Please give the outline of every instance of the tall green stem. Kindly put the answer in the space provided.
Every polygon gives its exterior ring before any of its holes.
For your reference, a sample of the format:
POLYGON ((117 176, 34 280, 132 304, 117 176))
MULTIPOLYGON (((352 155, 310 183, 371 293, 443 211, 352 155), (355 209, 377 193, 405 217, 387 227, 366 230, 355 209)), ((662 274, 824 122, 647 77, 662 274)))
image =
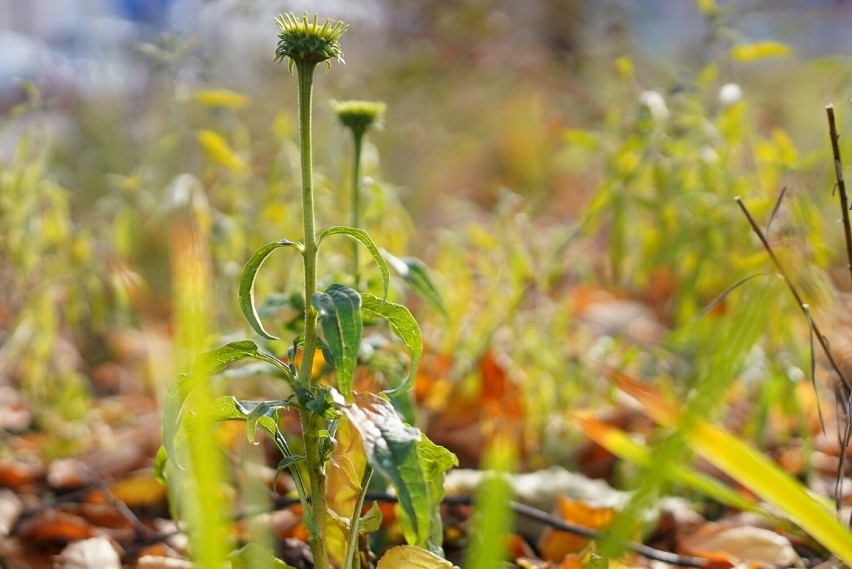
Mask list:
MULTIPOLYGON (((355 228, 360 228, 360 171, 362 147, 364 132, 356 129, 353 132, 353 161, 351 187, 352 196, 351 203, 352 210, 351 222, 351 226, 355 228)), ((360 249, 358 243, 353 241, 353 272, 355 287, 357 288, 360 278, 359 268, 360 264, 360 249)))
MULTIPOLYGON (((299 383, 304 386, 313 386, 312 374, 313 362, 318 340, 317 335, 316 311, 311 302, 317 286, 317 242, 316 238, 312 170, 312 150, 311 127, 313 74, 317 64, 296 60, 299 85, 299 112, 304 233, 305 307, 305 334, 301 366, 299 370, 299 383)), ((318 433, 320 425, 315 424, 319 417, 304 409, 301 413, 301 422, 305 447, 306 463, 311 493, 311 508, 306 514, 311 518, 314 531, 310 537, 310 541, 315 567, 324 569, 328 567, 328 555, 325 531, 326 491, 326 478, 318 433)))
POLYGON ((311 303, 317 284, 317 273, 316 268, 317 256, 312 169, 312 145, 311 126, 313 73, 317 64, 296 62, 299 85, 299 113, 301 156, 302 195, 304 234, 305 310, 305 333, 303 355, 299 375, 300 384, 307 386, 311 385, 313 361, 317 343, 316 312, 311 303))

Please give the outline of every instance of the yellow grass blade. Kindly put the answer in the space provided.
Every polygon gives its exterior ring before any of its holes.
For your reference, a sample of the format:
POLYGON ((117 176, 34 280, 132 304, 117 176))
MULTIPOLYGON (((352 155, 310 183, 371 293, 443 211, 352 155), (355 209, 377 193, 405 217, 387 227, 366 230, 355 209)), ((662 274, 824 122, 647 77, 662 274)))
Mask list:
MULTIPOLYGON (((845 563, 852 566, 852 533, 842 524, 828 507, 806 491, 804 486, 766 457, 722 428, 716 427, 701 417, 691 417, 690 426, 681 433, 696 452, 765 501, 774 505, 792 521, 845 563)), ((651 386, 615 371, 611 377, 617 387, 638 401, 647 415, 662 426, 677 427, 682 423, 683 417, 678 408, 671 404, 651 386)))

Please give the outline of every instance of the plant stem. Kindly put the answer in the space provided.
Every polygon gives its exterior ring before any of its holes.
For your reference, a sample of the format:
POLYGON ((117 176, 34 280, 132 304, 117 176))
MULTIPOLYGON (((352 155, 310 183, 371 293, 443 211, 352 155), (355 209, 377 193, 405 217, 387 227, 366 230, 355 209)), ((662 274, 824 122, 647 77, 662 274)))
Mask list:
POLYGON ((316 64, 297 62, 300 136, 303 218, 304 230, 304 244, 305 330, 302 360, 298 378, 301 385, 308 386, 312 385, 312 374, 313 360, 317 345, 316 311, 313 307, 312 300, 317 284, 317 273, 316 269, 317 255, 312 170, 312 140, 311 133, 312 89, 313 75, 316 64))
MULTIPOLYGON (((308 387, 313 387, 312 368, 318 341, 317 332, 316 311, 311 302, 317 286, 317 242, 316 238, 312 170, 312 140, 311 136, 312 92, 313 74, 317 64, 296 60, 298 87, 304 236, 305 306, 305 327, 302 360, 298 378, 300 385, 308 387)), ((316 568, 325 569, 329 566, 325 532, 326 492, 326 482, 325 471, 319 443, 319 426, 315 424, 318 417, 304 408, 300 414, 305 450, 306 464, 311 494, 311 509, 304 513, 312 519, 308 526, 314 527, 309 540, 316 568)))
POLYGON ((830 365, 841 381, 844 395, 852 393, 852 386, 845 376, 833 355, 827 340, 810 316, 807 305, 804 301, 787 273, 774 252, 766 237, 739 196, 735 200, 750 224, 754 233, 756 234, 776 269, 786 284, 793 297, 805 316, 811 323, 812 329, 830 365))
MULTIPOLYGON (((351 201, 352 212, 351 213, 351 226, 354 228, 360 228, 360 172, 362 148, 364 132, 356 129, 353 132, 353 161, 351 187, 352 196, 351 201)), ((359 244, 353 241, 353 276, 356 289, 360 279, 359 268, 360 264, 359 257, 359 244)))
POLYGON ((358 543, 359 535, 359 523, 364 502, 367 491, 373 472, 373 467, 367 464, 361 481, 361 488, 357 498, 350 522, 350 529, 346 553, 344 560, 343 569, 357 569, 358 564, 353 564, 358 543))
POLYGON ((839 145, 839 137, 836 128, 833 105, 829 104, 826 107, 829 125, 829 130, 835 166, 835 171, 838 191, 840 200, 847 254, 847 267, 852 274, 852 228, 850 228, 849 207, 842 167, 839 145))

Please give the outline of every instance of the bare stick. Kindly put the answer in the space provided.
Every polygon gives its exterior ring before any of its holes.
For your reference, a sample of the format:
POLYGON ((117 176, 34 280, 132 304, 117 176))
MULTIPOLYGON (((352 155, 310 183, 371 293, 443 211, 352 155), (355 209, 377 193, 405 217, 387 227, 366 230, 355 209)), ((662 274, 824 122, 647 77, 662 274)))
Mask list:
POLYGON ((776 269, 786 283, 798 306, 799 306, 806 318, 810 320, 813 331, 828 360, 831 367, 839 377, 843 385, 843 390, 845 395, 852 393, 852 387, 844 375, 833 356, 826 339, 819 329, 815 321, 811 319, 807 305, 804 301, 775 254, 765 235, 752 216, 740 197, 738 195, 735 200, 748 220, 753 230, 758 237, 773 263, 776 269))
POLYGON ((828 104, 826 108, 828 119, 830 136, 835 166, 835 172, 837 183, 837 188, 840 200, 847 254, 847 266, 852 276, 852 228, 850 228, 849 207, 842 167, 839 145, 839 137, 836 127, 833 104, 828 104))

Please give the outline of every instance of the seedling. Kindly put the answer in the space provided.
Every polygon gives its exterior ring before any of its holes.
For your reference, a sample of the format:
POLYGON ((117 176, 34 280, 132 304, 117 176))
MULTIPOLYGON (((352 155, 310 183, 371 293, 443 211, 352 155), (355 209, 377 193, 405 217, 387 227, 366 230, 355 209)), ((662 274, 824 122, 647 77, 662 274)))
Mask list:
MULTIPOLYGON (((164 416, 164 448, 160 455, 160 473, 167 461, 180 468, 178 448, 186 443, 186 427, 203 414, 215 420, 245 420, 248 439, 253 443, 258 428, 269 435, 283 456, 276 473, 290 471, 304 512, 315 568, 329 568, 328 523, 341 523, 349 536, 343 567, 358 567, 355 545, 360 531, 377 528, 377 508, 361 516, 365 488, 374 469, 388 479, 399 499, 401 528, 408 543, 440 554, 442 530, 437 508, 443 496, 443 474, 457 462, 453 454, 429 441, 418 429, 404 423, 385 395, 410 389, 423 347, 419 325, 406 307, 388 301, 389 265, 366 231, 356 227, 336 226, 316 232, 312 172, 311 108, 314 71, 318 65, 343 60, 340 39, 349 27, 344 22, 319 22, 288 14, 275 18, 280 31, 275 61, 288 60, 288 68, 297 74, 301 156, 303 240, 280 239, 260 247, 246 265, 240 281, 239 304, 253 331, 268 341, 279 339, 263 326, 255 305, 254 284, 261 266, 277 248, 294 249, 302 258, 304 269, 304 330, 293 340, 285 360, 261 348, 252 340, 235 341, 198 357, 191 373, 178 376, 168 391, 164 416), (355 392, 354 381, 365 317, 384 320, 408 351, 410 363, 407 378, 395 388, 382 394, 355 392), (249 401, 227 396, 216 398, 207 409, 193 409, 189 395, 203 380, 246 358, 266 363, 290 387, 280 400, 249 401), (368 250, 381 274, 382 298, 338 282, 318 291, 317 250, 327 237, 344 235, 368 250), (349 521, 328 514, 327 467, 335 447, 338 427, 347 420, 360 436, 367 464, 355 508, 349 521), (300 418, 302 454, 295 454, 278 424, 279 412, 297 412, 300 418), (326 384, 312 372, 318 348, 335 370, 336 384, 326 384)), ((354 286, 358 288, 357 265, 353 264, 356 272, 354 286)))

